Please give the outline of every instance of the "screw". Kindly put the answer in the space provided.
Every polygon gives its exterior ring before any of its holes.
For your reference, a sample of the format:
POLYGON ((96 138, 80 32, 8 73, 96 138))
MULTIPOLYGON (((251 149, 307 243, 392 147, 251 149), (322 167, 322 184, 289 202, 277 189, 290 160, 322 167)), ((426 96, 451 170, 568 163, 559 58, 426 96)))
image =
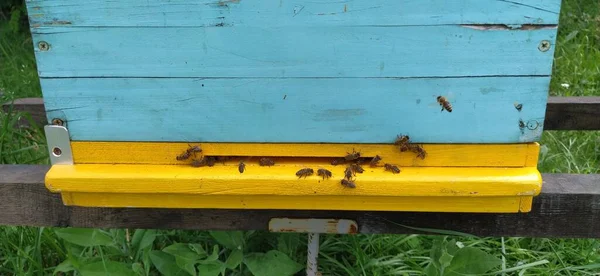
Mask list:
POLYGON ((540 51, 545 52, 549 50, 551 45, 550 41, 546 40, 542 40, 539 45, 538 48, 540 51))
POLYGON ((56 147, 54 147, 52 151, 54 156, 59 157, 60 157, 61 153, 62 155, 62 150, 60 148, 56 147))
POLYGON ((527 128, 530 130, 534 130, 538 128, 539 124, 536 120, 531 120, 527 122, 527 128))
POLYGON ((50 46, 47 42, 43 41, 39 41, 41 42, 38 42, 38 47, 40 51, 48 51, 50 47, 50 46))
POLYGON ((53 126, 54 125, 63 126, 64 125, 64 121, 63 120, 58 118, 53 118, 51 122, 53 126))

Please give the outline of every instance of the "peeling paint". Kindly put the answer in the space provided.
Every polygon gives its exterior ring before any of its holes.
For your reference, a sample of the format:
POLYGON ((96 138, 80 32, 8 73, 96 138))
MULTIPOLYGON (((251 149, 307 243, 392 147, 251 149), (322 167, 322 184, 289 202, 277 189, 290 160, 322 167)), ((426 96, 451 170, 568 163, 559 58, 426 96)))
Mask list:
POLYGON ((496 24, 462 24, 459 26, 466 28, 478 30, 535 30, 552 29, 556 29, 559 25, 551 24, 528 24, 518 25, 496 24))

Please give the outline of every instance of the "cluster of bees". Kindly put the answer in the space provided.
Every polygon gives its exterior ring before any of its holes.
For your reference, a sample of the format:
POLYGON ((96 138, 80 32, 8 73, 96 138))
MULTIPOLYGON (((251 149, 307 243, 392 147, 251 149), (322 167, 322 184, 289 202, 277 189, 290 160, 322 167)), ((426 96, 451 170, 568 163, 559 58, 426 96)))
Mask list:
MULTIPOLYGON (((344 172, 344 177, 340 182, 344 187, 351 188, 356 188, 355 178, 357 174, 362 174, 365 170, 361 165, 368 162, 371 168, 379 167, 379 163, 383 159, 378 155, 372 158, 367 158, 361 157, 361 153, 354 150, 350 153, 347 153, 344 157, 336 158, 331 161, 331 165, 348 164, 344 172)), ((211 167, 217 162, 224 162, 234 157, 222 156, 206 156, 202 154, 202 149, 198 146, 190 146, 184 152, 176 156, 176 160, 182 161, 191 159, 191 167, 202 167, 206 166, 211 167)), ((402 152, 410 151, 416 154, 418 158, 425 159, 427 153, 420 145, 410 143, 410 137, 407 135, 398 135, 394 143, 399 149, 402 152)), ((313 168, 302 168, 296 172, 296 176, 300 178, 305 178, 314 174, 313 168)), ((332 172, 323 168, 318 168, 316 174, 324 179, 328 179, 333 176, 332 172)), ((392 173, 397 174, 401 172, 400 168, 394 164, 384 163, 383 168, 392 173)), ((258 162, 260 166, 272 166, 276 164, 271 158, 263 157, 258 162)), ((239 160, 238 171, 243 174, 247 166, 243 160, 239 160)))

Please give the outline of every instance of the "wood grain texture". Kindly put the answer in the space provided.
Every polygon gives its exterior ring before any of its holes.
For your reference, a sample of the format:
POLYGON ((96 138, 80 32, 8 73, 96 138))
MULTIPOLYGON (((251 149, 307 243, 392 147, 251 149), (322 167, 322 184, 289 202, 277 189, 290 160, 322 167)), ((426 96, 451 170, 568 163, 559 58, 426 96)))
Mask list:
MULTIPOLYGON (((188 149, 189 145, 199 145, 203 150, 203 154, 210 156, 240 156, 248 163, 257 163, 260 157, 274 157, 276 164, 287 164, 310 163, 321 165, 320 163, 328 165, 335 157, 342 157, 354 150, 360 152, 362 157, 369 158, 379 155, 382 159, 381 164, 386 163, 396 164, 401 167, 536 167, 539 151, 539 144, 535 143, 523 144, 426 144, 422 145, 428 156, 424 159, 417 158, 416 154, 411 152, 400 152, 398 148, 390 143, 394 142, 390 139, 389 144, 296 144, 274 143, 265 144, 251 143, 204 143, 198 144, 192 143, 112 142, 85 142, 75 141, 71 143, 75 164, 133 164, 164 165, 181 165, 190 164, 190 160, 178 161, 175 157, 188 149)), ((236 166, 239 158, 223 163, 236 166)))
POLYGON ((73 141, 167 141, 196 142, 365 143, 389 143, 399 134, 408 134, 416 143, 524 143, 538 140, 542 132, 549 77, 486 77, 474 78, 377 79, 366 78, 334 79, 323 78, 307 79, 214 79, 126 78, 109 79, 101 78, 44 79, 42 83, 48 118, 61 118, 66 122, 73 141), (439 95, 447 96, 453 106, 453 113, 441 112, 435 97, 439 95), (515 102, 523 105, 520 112, 515 107, 515 102))
MULTIPOLYGON (((41 40, 51 44, 48 51, 35 50, 40 77, 218 77, 301 78, 419 77, 526 75, 547 76, 551 74, 554 47, 545 52, 538 50, 538 46, 543 39, 553 43, 556 33, 556 28, 533 30, 480 30, 461 26, 441 25, 434 26, 376 27, 296 27, 292 28, 274 27, 194 28, 175 27, 171 28, 137 27, 109 28, 67 28, 51 27, 34 30, 33 39, 36 46, 41 40)), ((310 81, 305 81, 305 89, 310 89, 310 81)))
POLYGON ((595 203, 600 201, 600 175, 543 174, 544 184, 541 194, 534 198, 532 212, 522 214, 471 214, 449 213, 399 212, 326 211, 270 210, 223 210, 207 209, 99 208, 72 207, 64 206, 59 195, 48 192, 43 183, 48 166, 0 165, 0 222, 5 225, 112 228, 194 229, 211 230, 267 230, 269 219, 276 217, 303 218, 334 218, 352 219, 358 221, 360 233, 418 233, 420 232, 403 226, 452 230, 482 236, 564 237, 583 238, 600 238, 600 222, 596 219, 600 214, 600 206, 595 203), (585 225, 585 227, 573 227, 573 225, 585 225))
POLYGON ((400 0, 344 1, 317 1, 297 0, 287 1, 271 0, 255 1, 183 0, 176 3, 157 0, 104 1, 56 0, 29 0, 27 3, 30 22, 33 27, 63 26, 67 27, 98 26, 120 27, 127 26, 151 26, 155 27, 174 26, 201 27, 221 26, 225 27, 242 26, 306 26, 413 25, 478 24, 557 24, 560 5, 560 0, 512 1, 446 0, 400 0))
MULTIPOLYGON (((596 97, 549 97, 548 100, 544 124, 544 130, 564 130, 568 129, 577 130, 600 130, 600 124, 597 119, 598 115, 593 111, 600 110, 600 100, 596 97), (574 119, 570 120, 563 120, 560 112, 556 112, 560 105, 560 109, 575 110, 571 113, 574 119), (576 111, 582 103, 586 108, 587 112, 576 111)), ((27 103, 19 103, 20 110, 33 116, 39 120, 39 125, 44 125, 46 122, 46 116, 42 98, 30 98, 27 103)), ((7 109, 9 104, 7 103, 2 106, 7 109)))
POLYGON ((18 122, 19 126, 31 126, 32 121, 36 126, 43 126, 47 124, 45 107, 42 98, 20 98, 10 102, 4 103, 0 106, 2 111, 13 114, 20 112, 27 114, 28 118, 24 117, 20 118, 18 122))
POLYGON ((600 97, 549 97, 544 126, 546 130, 600 130, 600 97))

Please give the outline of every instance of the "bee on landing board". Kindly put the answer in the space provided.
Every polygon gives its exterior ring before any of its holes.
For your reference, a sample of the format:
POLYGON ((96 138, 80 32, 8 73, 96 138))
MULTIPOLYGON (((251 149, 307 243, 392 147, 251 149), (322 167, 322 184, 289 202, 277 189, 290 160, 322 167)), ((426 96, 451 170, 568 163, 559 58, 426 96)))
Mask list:
POLYGON ((442 108, 441 111, 447 110, 448 112, 452 112, 452 106, 448 100, 444 97, 442 96, 438 96, 437 98, 437 102, 439 103, 442 108))
POLYGON ((390 171, 395 174, 400 173, 400 169, 396 166, 391 164, 387 164, 387 162, 384 166, 386 171, 390 171))
POLYGON ((350 165, 350 169, 355 173, 363 173, 364 171, 364 169, 359 165, 355 163, 350 165))
POLYGON ((272 159, 268 158, 260 158, 259 161, 259 165, 262 166, 273 166, 275 163, 272 159))
POLYGON ((418 158, 425 159, 425 158, 427 154, 425 150, 419 145, 417 145, 412 144, 408 146, 410 147, 409 148, 412 152, 416 153, 418 158))
POLYGON ((376 155, 370 162, 370 167, 377 167, 379 161, 383 160, 382 159, 379 155, 376 155))
POLYGON ((335 165, 333 166, 343 164, 347 161, 346 160, 345 158, 337 158, 331 161, 331 165, 335 165))
POLYGON ((300 178, 304 177, 305 179, 308 176, 312 175, 314 172, 314 170, 310 168, 304 168, 297 171, 296 176, 298 176, 300 178))
POLYGON ((238 166, 238 170, 241 174, 242 173, 245 171, 245 166, 246 166, 243 161, 240 161, 238 166))
POLYGON ((395 145, 399 146, 401 152, 404 152, 408 150, 408 146, 410 141, 410 137, 407 135, 398 135, 394 143, 395 145))
POLYGON ((344 187, 351 188, 356 188, 356 186, 353 180, 349 179, 343 179, 342 178, 341 183, 344 187))
POLYGON ((189 159, 191 157, 191 153, 186 151, 181 154, 176 156, 176 160, 181 161, 189 159))
POLYGON ((353 172, 351 167, 350 166, 346 168, 344 172, 344 176, 346 179, 350 179, 355 175, 354 172, 353 172))
POLYGON ((189 148, 185 151, 191 154, 192 153, 198 153, 202 152, 202 149, 198 146, 189 146, 189 148))
POLYGON ((351 153, 347 153, 347 155, 343 158, 347 161, 351 161, 356 160, 360 158, 360 152, 356 152, 353 148, 353 152, 351 153))
POLYGON ((332 175, 331 171, 324 169, 323 170, 322 168, 317 170, 317 175, 322 177, 324 179, 332 177, 332 175))

